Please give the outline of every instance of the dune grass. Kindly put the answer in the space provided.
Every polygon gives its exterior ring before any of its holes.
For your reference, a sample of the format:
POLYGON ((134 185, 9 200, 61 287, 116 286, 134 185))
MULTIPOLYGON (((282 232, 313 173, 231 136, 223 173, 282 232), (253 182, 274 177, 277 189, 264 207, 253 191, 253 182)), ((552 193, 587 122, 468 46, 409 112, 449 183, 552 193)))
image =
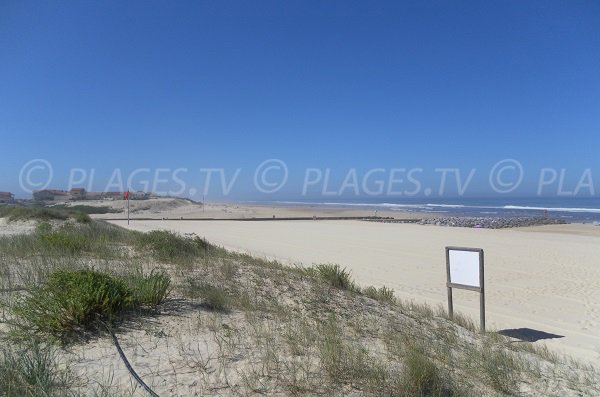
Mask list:
POLYGON ((408 396, 449 396, 453 395, 453 387, 449 381, 445 379, 442 371, 427 352, 426 347, 418 344, 410 344, 407 349, 404 361, 404 366, 401 375, 403 382, 403 395, 408 396))
POLYGON ((57 204, 59 205, 54 205, 50 208, 54 209, 63 210, 71 212, 77 212, 86 214, 90 215, 91 214, 100 214, 119 213, 123 212, 122 210, 108 207, 97 206, 83 205, 75 205, 69 206, 62 204, 57 204))
POLYGON ((32 206, 24 207, 14 207, 0 206, 0 217, 7 218, 9 222, 22 221, 42 221, 40 222, 56 220, 60 221, 72 218, 81 223, 88 223, 92 220, 87 213, 68 207, 62 207, 58 208, 50 207, 36 207, 32 206))
POLYGON ((123 277, 123 279, 131 290, 134 302, 138 305, 154 308, 160 305, 168 296, 172 290, 172 284, 171 277, 166 273, 162 271, 153 270, 148 274, 144 274, 140 270, 123 277))
POLYGON ((393 290, 384 286, 378 288, 371 286, 363 289, 362 292, 365 296, 367 296, 371 298, 382 302, 395 303, 396 301, 393 290))
MULTIPOLYGON (((128 231, 103 222, 78 223, 68 220, 61 226, 43 222, 32 235, 0 237, 0 313, 19 329, 20 337, 13 349, 1 348, 0 384, 11 384, 11 394, 0 388, 0 395, 28 395, 24 390, 36 390, 32 395, 53 395, 64 386, 53 352, 29 342, 42 339, 73 343, 81 336, 100 335, 104 326, 120 327, 122 318, 151 312, 153 316, 160 316, 163 304, 169 297, 188 308, 183 317, 197 316, 198 324, 191 334, 206 335, 205 343, 213 343, 206 358, 197 352, 187 353, 184 359, 207 372, 197 382, 205 382, 206 390, 225 390, 224 394, 240 394, 400 396, 514 395, 520 393, 520 385, 554 382, 553 370, 575 387, 588 388, 596 370, 584 368, 590 381, 571 379, 558 358, 531 347, 520 348, 499 336, 480 336, 470 319, 455 315, 455 322, 448 321, 443 312, 422 304, 399 301, 388 287, 359 287, 348 270, 338 265, 324 264, 305 269, 285 267, 279 263, 224 250, 195 237, 160 231, 146 234, 128 231), (239 374, 235 385, 210 377, 230 373, 239 374), (241 361, 248 367, 237 367, 241 361)), ((157 334, 175 333, 181 330, 165 329, 157 334)), ((187 341, 181 349, 191 349, 187 341)))
POLYGON ((223 287, 204 282, 198 282, 193 279, 188 279, 186 289, 186 296, 192 299, 200 299, 203 306, 212 311, 221 312, 228 312, 232 306, 232 297, 223 287))
POLYGON ((136 307, 143 306, 157 307, 164 300, 170 291, 170 277, 163 273, 153 272, 146 276, 139 274, 131 275, 125 279, 90 270, 82 270, 72 271, 59 269, 50 274, 47 282, 44 286, 21 298, 12 308, 13 313, 19 320, 18 325, 21 330, 25 329, 30 333, 40 336, 50 336, 64 341, 74 336, 80 336, 90 331, 95 331, 112 324, 125 312, 136 307))
POLYGON ((88 270, 74 271, 57 270, 51 274, 45 286, 29 295, 22 298, 13 308, 13 312, 21 321, 20 326, 35 334, 52 336, 62 339, 94 329, 98 329, 102 322, 111 322, 123 311, 132 307, 134 303, 133 295, 123 282, 108 275, 88 270))
POLYGON ((189 238, 185 238, 168 231, 153 231, 143 234, 138 234, 138 245, 144 249, 148 249, 157 260, 168 262, 189 260, 202 254, 208 249, 209 245, 206 241, 197 237, 189 238))
POLYGON ((350 272, 347 269, 343 268, 338 264, 319 264, 309 269, 309 272, 315 274, 319 279, 333 287, 345 290, 356 290, 356 285, 352 279, 350 272))
POLYGON ((67 372, 59 367, 57 350, 53 347, 43 346, 37 343, 33 343, 20 348, 16 348, 5 345, 0 348, 0 396, 13 397, 55 396, 67 394, 69 386, 72 382, 67 372))

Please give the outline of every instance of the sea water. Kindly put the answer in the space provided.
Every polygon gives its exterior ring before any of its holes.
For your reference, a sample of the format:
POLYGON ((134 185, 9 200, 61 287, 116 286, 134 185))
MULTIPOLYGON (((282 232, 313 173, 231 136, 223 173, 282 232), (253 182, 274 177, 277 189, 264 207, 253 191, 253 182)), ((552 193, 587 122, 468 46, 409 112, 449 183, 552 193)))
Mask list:
POLYGON ((432 199, 426 198, 407 198, 376 200, 372 198, 328 201, 318 200, 278 201, 273 203, 293 206, 298 205, 353 207, 360 207, 365 209, 413 212, 436 213, 442 216, 498 217, 547 216, 562 219, 568 222, 592 223, 600 221, 600 198, 549 197, 507 198, 464 198, 432 199))

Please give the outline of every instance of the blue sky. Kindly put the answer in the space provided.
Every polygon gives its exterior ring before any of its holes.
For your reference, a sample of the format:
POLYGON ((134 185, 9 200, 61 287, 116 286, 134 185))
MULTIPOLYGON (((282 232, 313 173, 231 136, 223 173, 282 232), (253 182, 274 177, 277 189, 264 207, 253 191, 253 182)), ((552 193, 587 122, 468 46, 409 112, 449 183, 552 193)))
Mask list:
MULTIPOLYGON (((600 191, 598 159, 600 128, 600 3, 593 1, 406 2, 294 1, 231 2, 227 1, 134 1, 28 2, 7 0, 0 3, 0 187, 26 197, 19 183, 20 170, 31 159, 46 159, 53 167, 52 187, 66 188, 72 167, 95 172, 91 187, 102 190, 118 167, 126 177, 136 169, 185 168, 185 195, 199 196, 205 185, 201 168, 224 168, 227 180, 241 170, 228 199, 238 200, 263 198, 252 186, 254 169, 266 159, 283 159, 289 171, 288 183, 270 198, 299 199, 307 168, 330 169, 335 192, 351 169, 356 169, 359 179, 371 168, 382 168, 386 181, 392 168, 422 168, 421 185, 438 194, 436 168, 460 168, 464 182, 471 169, 478 169, 466 194, 491 196, 487 174, 502 159, 517 159, 525 170, 523 186, 509 194, 533 194, 539 186, 540 168, 566 169, 566 190, 571 190, 587 168, 596 173, 596 190, 600 191)), ((309 193, 318 196, 323 190, 319 181, 309 193)), ((543 194, 554 194, 558 188, 550 183, 543 194)), ((353 188, 341 192, 340 197, 353 196, 353 188)), ((448 188, 443 194, 456 195, 456 189, 448 188)), ((210 196, 223 195, 211 187, 210 196)), ((277 179, 276 170, 267 179, 277 179)))

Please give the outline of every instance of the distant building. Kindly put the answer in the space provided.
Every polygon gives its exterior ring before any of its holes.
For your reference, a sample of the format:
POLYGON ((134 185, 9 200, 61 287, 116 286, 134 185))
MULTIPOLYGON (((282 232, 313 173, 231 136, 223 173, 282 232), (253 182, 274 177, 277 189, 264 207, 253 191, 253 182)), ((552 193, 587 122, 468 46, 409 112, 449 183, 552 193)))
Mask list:
POLYGON ((14 194, 13 194, 9 192, 0 192, 0 204, 12 204, 15 202, 14 198, 14 194))
POLYGON ((130 195, 130 199, 133 200, 146 200, 150 198, 150 193, 145 192, 141 191, 136 191, 138 192, 131 192, 130 195))
POLYGON ((91 192, 86 192, 86 199, 89 200, 102 200, 104 197, 104 192, 93 192, 89 191, 91 192))
MULTIPOLYGON (((124 200, 125 192, 88 192, 83 188, 73 188, 69 191, 57 190, 53 189, 49 189, 34 191, 33 196, 34 200, 39 201, 47 201, 88 200, 124 200)), ((141 191, 131 192, 129 198, 132 200, 145 200, 151 198, 151 193, 148 193, 141 191)), ((0 203, 2 202, 0 198, 0 203)))
POLYGON ((33 196, 34 200, 39 201, 50 201, 54 200, 54 194, 49 190, 42 190, 38 191, 33 191, 33 196))
POLYGON ((83 188, 72 188, 70 191, 70 199, 73 200, 85 200, 86 198, 86 190, 83 188))
POLYGON ((37 191, 33 191, 33 196, 34 200, 39 201, 68 201, 71 197, 70 193, 62 190, 48 189, 37 191))
POLYGON ((124 198, 124 193, 122 192, 103 192, 103 199, 114 200, 123 200, 124 198))

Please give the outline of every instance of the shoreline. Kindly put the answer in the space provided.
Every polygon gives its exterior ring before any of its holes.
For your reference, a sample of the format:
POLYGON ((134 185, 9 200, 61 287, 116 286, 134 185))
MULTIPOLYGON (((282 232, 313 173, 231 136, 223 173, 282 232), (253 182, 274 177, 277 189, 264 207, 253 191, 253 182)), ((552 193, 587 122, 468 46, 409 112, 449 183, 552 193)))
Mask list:
MULTIPOLYGON (((566 202, 551 203, 547 206, 543 206, 533 199, 527 199, 530 206, 506 204, 511 203, 526 204, 511 200, 505 200, 492 203, 485 203, 467 199, 450 204, 437 203, 433 200, 422 200, 408 199, 403 202, 394 203, 378 202, 331 202, 269 201, 207 202, 206 205, 186 198, 166 197, 155 197, 145 200, 130 200, 131 217, 141 219, 169 218, 202 219, 213 219, 280 218, 344 217, 374 217, 412 219, 453 218, 479 218, 494 219, 539 218, 545 217, 562 220, 567 223, 590 224, 600 224, 600 202, 591 201, 571 203, 571 207, 555 207, 560 204, 564 206, 566 202), (575 208, 579 203, 582 207, 585 203, 588 207, 575 208)), ((75 201, 47 203, 47 205, 105 207, 117 212, 93 216, 101 219, 113 219, 126 218, 127 200, 79 200, 75 201)))
POLYGON ((529 205, 519 205, 505 204, 515 200, 508 200, 501 203, 469 203, 469 200, 456 202, 452 204, 432 203, 425 200, 410 200, 413 202, 395 203, 381 202, 377 203, 327 202, 288 202, 284 201, 278 202, 242 202, 238 205, 242 205, 287 208, 305 208, 328 209, 333 210, 337 209, 378 212, 412 214, 425 217, 492 217, 504 218, 523 217, 548 217, 562 219, 570 223, 592 223, 600 220, 600 202, 591 204, 584 203, 589 206, 585 208, 575 207, 557 207, 561 203, 548 203, 549 205, 543 207, 540 203, 529 205))

